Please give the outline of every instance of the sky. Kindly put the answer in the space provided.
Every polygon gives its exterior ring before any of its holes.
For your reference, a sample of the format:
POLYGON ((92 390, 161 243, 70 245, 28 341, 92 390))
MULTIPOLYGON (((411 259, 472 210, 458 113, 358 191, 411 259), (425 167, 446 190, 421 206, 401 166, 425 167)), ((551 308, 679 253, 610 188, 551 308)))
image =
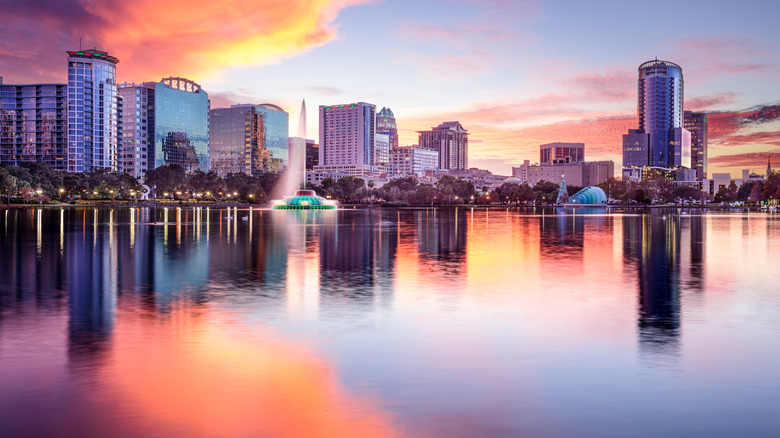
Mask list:
POLYGON ((539 144, 554 142, 585 142, 587 159, 610 159, 622 165, 622 135, 636 126, 636 70, 642 62, 656 58, 675 62, 684 69, 684 109, 709 112, 709 172, 730 172, 737 177, 743 168, 763 173, 769 157, 780 168, 780 0, 729 2, 656 0, 649 4, 621 1, 403 0, 223 0, 203 3, 180 0, 0 0, 4 17, 0 24, 0 74, 6 83, 66 82, 66 50, 95 47, 119 58, 118 82, 158 81, 167 76, 187 77, 199 83, 210 96, 212 109, 239 103, 277 103, 290 113, 291 135, 297 136, 302 98, 308 107, 306 137, 318 139, 318 106, 364 101, 392 109, 397 119, 401 145, 417 144, 417 133, 446 121, 459 121, 469 132, 469 165, 507 175, 524 160, 539 161, 539 144))

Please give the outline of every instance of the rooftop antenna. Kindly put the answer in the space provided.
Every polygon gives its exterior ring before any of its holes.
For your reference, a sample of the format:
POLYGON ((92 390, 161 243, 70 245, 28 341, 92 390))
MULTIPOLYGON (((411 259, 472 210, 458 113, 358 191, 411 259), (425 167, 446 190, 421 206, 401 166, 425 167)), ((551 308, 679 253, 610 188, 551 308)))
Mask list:
POLYGON ((79 41, 79 49, 81 52, 82 48, 82 40, 83 36, 81 35, 80 34, 79 41))

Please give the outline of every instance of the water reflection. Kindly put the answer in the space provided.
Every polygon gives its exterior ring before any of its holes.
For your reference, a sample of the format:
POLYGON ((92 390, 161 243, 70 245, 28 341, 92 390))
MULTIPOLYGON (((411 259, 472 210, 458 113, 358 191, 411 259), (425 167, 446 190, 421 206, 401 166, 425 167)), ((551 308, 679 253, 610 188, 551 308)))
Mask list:
MULTIPOLYGON (((646 429, 645 408, 671 416, 681 408, 700 421, 738 405, 771 426, 770 412, 780 390, 773 374, 780 360, 770 347, 780 329, 771 310, 780 300, 769 287, 773 260, 780 256, 779 227, 771 217, 726 217, 662 210, 619 212, 555 209, 516 211, 467 209, 286 211, 256 209, 160 208, 70 208, 5 209, 0 215, 0 435, 40 435, 329 436, 521 436, 655 436, 679 431, 661 421, 646 429), (730 359, 702 339, 715 338, 747 351, 758 364, 706 368, 703 364, 730 359), (687 377, 661 389, 670 372, 687 366, 687 377), (733 265, 706 255, 732 252, 740 257, 733 265), (733 390, 751 377, 751 391, 733 390), (741 321, 743 333, 722 321, 741 321), (710 384, 712 380, 730 382, 725 390, 710 384), (679 385, 684 394, 669 395, 669 387, 679 385)), ((737 428, 716 419, 706 432, 764 432, 773 428, 737 428)))
POLYGON ((645 352, 672 355, 679 355, 681 331, 681 291, 702 292, 704 285, 704 260, 703 215, 677 215, 665 210, 653 210, 648 214, 623 222, 624 248, 626 259, 626 270, 629 274, 636 273, 639 289, 639 316, 638 321, 640 349, 645 352))

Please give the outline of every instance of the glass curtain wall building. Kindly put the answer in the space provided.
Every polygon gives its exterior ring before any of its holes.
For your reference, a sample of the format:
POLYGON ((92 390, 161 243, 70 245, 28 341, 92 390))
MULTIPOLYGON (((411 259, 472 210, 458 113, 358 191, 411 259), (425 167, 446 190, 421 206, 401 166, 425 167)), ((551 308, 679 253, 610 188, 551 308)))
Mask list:
POLYGON ((0 77, 0 165, 17 165, 22 162, 34 162, 47 164, 58 170, 67 170, 67 84, 57 84, 3 85, 0 77))
POLYGON ((249 175, 260 175, 264 173, 279 173, 289 165, 289 115, 278 106, 270 104, 255 105, 244 104, 234 105, 229 108, 218 108, 210 111, 211 164, 214 171, 221 175, 243 172, 249 175))
POLYGON ((268 153, 267 158, 264 162, 262 168, 262 172, 279 173, 289 165, 289 114, 280 107, 276 105, 267 103, 257 105, 257 110, 262 119, 264 135, 262 148, 268 153))
POLYGON ((210 169, 209 150, 209 101, 207 93, 196 83, 184 78, 170 77, 154 84, 154 168, 169 164, 179 164, 188 172, 199 169, 207 173, 210 169))
POLYGON ((120 141, 118 131, 118 89, 116 83, 116 67, 118 59, 101 50, 68 51, 68 147, 67 170, 71 172, 81 172, 100 168, 117 171, 117 153, 120 141))
MULTIPOLYGON (((646 170, 653 169, 668 173, 677 170, 691 169, 691 139, 690 132, 683 128, 683 94, 684 86, 682 68, 676 64, 667 61, 653 60, 640 65, 638 71, 638 128, 623 136, 623 157, 624 175, 633 178, 643 178, 646 170)), ((682 177, 678 175, 677 179, 687 179, 687 175, 682 177)))

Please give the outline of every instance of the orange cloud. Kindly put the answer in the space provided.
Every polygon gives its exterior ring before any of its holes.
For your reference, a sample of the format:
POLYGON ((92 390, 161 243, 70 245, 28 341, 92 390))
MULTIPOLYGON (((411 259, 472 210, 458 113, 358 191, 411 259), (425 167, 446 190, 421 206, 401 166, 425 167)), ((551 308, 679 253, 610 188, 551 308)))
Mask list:
POLYGON ((366 3, 370 0, 284 0, 197 2, 182 0, 141 0, 130 2, 115 0, 65 0, 57 3, 57 11, 48 14, 46 5, 12 5, 7 12, 10 24, 4 42, 0 42, 0 61, 15 65, 25 82, 30 79, 30 71, 22 68, 36 67, 39 79, 60 80, 64 75, 64 52, 78 47, 79 35, 83 35, 84 47, 96 46, 120 58, 119 81, 134 81, 155 80, 168 75, 180 75, 199 80, 223 68, 245 65, 270 64, 324 44, 338 37, 337 27, 333 24, 340 10, 349 6, 366 3), (16 47, 14 41, 25 41, 24 47, 16 47))

